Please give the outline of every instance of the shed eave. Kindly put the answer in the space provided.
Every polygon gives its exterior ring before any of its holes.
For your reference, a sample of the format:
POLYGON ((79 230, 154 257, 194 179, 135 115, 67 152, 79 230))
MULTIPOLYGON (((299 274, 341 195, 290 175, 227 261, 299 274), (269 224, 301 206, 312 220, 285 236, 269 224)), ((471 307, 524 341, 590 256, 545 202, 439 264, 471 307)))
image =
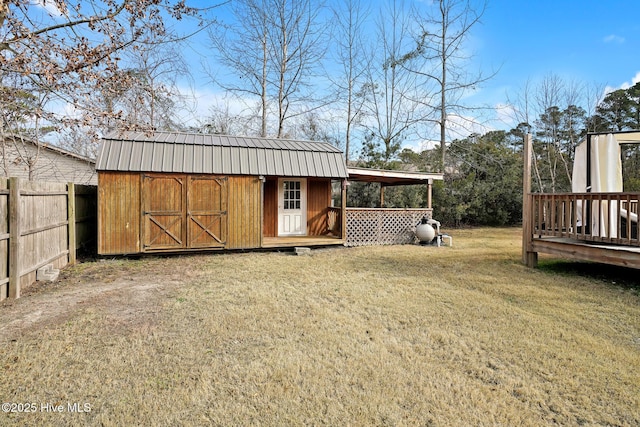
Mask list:
POLYGON ((427 183, 431 181, 444 179, 442 173, 413 172, 408 171, 373 169, 356 167, 347 167, 348 179, 352 181, 375 182, 381 183, 387 185, 410 185, 427 183))

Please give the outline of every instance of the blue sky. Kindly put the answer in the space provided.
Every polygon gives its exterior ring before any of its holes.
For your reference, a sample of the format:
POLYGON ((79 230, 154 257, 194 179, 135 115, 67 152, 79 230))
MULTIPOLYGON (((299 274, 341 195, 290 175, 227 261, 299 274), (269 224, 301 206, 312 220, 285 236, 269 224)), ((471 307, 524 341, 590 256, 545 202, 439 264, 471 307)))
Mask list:
POLYGON ((484 16, 482 24, 476 30, 477 54, 484 64, 500 67, 499 74, 486 86, 485 91, 494 91, 493 96, 505 91, 514 90, 523 85, 528 78, 534 80, 551 73, 566 79, 575 79, 589 83, 605 84, 613 88, 619 88, 626 84, 631 84, 640 78, 640 2, 636 0, 489 0, 489 7, 484 16))
MULTIPOLYGON (((549 75, 556 75, 564 80, 608 86, 608 90, 629 87, 640 80, 640 0, 487 0, 488 6, 481 23, 473 28, 468 49, 475 55, 469 70, 481 68, 485 74, 497 70, 497 75, 468 97, 469 102, 493 106, 504 105, 509 97, 515 97, 528 81, 533 84, 549 75)), ((209 112, 209 106, 220 98, 220 90, 215 88, 202 72, 202 61, 215 65, 213 55, 207 50, 206 33, 201 33, 190 49, 183 49, 194 76, 192 89, 199 96, 197 114, 202 120, 209 112)), ((370 0, 372 22, 378 15, 377 8, 391 0, 370 0)), ((517 123, 495 121, 486 123, 489 128, 509 129, 517 123)), ((193 20, 178 24, 179 32, 188 33, 193 30, 193 20)), ((229 17, 224 8, 213 10, 213 15, 228 22, 229 17)), ((202 0, 188 0, 189 5, 210 7, 213 2, 202 0)), ((406 7, 414 3, 423 8, 433 0, 406 0, 406 7)), ((329 7, 340 0, 326 0, 329 7)), ((483 0, 470 0, 474 4, 483 0)))
MULTIPOLYGON (((534 84, 549 75, 556 75, 565 81, 608 86, 609 90, 628 86, 640 81, 640 57, 638 53, 640 45, 640 0, 488 0, 488 6, 480 25, 473 28, 469 49, 474 55, 472 68, 482 68, 486 74, 496 70, 498 74, 469 97, 470 102, 493 106, 504 105, 509 97, 515 97, 528 81, 534 84)), ((486 130, 494 128, 510 129, 516 122, 488 121, 486 130)), ((211 98, 212 88, 202 85, 202 108, 211 98)), ((377 16, 376 6, 384 4, 385 0, 372 1, 372 16, 377 16)), ((199 67, 200 58, 193 58, 193 65, 199 67)), ((213 13, 225 19, 229 19, 221 11, 213 13)), ((419 4, 432 0, 412 0, 419 4)), ((204 82, 197 79, 196 86, 204 82)))

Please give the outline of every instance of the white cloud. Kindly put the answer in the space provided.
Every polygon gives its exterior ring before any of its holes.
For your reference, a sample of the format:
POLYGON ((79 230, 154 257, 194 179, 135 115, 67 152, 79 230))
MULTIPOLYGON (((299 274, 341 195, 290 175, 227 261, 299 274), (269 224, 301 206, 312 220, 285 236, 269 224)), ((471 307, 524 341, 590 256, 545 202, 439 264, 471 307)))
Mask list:
POLYGON ((404 140, 401 149, 409 149, 417 153, 419 153, 424 150, 428 148, 432 148, 432 146, 425 146, 424 142, 419 140, 404 140))
POLYGON ((195 89, 184 86, 178 88, 181 94, 190 101, 187 109, 189 117, 185 118, 186 124, 191 125, 195 125, 198 120, 202 120, 211 117, 212 109, 216 108, 228 111, 230 115, 240 115, 247 110, 252 101, 248 99, 244 99, 237 96, 231 96, 222 92, 204 89, 195 89))
POLYGON ((517 124, 517 112, 516 108, 512 105, 501 103, 499 103, 494 106, 496 113, 496 119, 501 125, 505 125, 510 126, 517 124))
POLYGON ((65 14, 56 6, 56 3, 50 0, 49 1, 45 0, 37 0, 36 5, 45 10, 50 16, 55 17, 61 17, 65 14))
POLYGON ((472 134, 484 134, 491 130, 491 129, 484 125, 477 122, 477 120, 472 117, 458 115, 452 114, 447 115, 447 132, 448 140, 463 138, 465 138, 472 134))
POLYGON ((625 38, 624 37, 613 34, 604 37, 603 41, 606 43, 616 43, 621 44, 625 42, 625 38))
POLYGON ((606 86, 604 91, 605 95, 616 90, 621 89, 625 90, 631 87, 640 82, 640 71, 639 71, 635 74, 636 75, 632 77, 631 82, 624 82, 618 87, 606 86))
MULTIPOLYGON (((466 138, 472 134, 477 134, 482 135, 495 129, 482 124, 472 117, 453 114, 447 115, 446 138, 447 144, 453 140, 466 138)), ((425 138, 421 139, 417 138, 409 138, 402 143, 402 149, 407 148, 419 153, 420 152, 428 149, 432 149, 440 145, 440 139, 425 138)), ((439 125, 433 122, 426 134, 431 135, 439 135, 439 125)))

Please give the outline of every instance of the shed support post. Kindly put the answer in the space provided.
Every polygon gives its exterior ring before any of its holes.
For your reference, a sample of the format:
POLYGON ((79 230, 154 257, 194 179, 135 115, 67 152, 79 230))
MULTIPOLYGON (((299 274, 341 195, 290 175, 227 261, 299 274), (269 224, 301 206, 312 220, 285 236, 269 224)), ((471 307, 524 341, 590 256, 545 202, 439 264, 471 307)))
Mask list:
POLYGON ((20 204, 20 178, 12 177, 9 180, 10 191, 9 198, 9 232, 10 236, 9 249, 9 297, 15 299, 20 298, 21 292, 20 286, 21 274, 20 251, 21 217, 20 204))
POLYGON ((432 191, 433 179, 428 179, 427 184, 427 207, 428 209, 432 209, 432 191))
POLYGON ((381 183, 380 186, 380 206, 381 208, 384 207, 384 188, 385 188, 384 184, 381 183))
POLYGON ((259 176, 260 184, 260 207, 261 205, 260 212, 260 233, 259 244, 261 248, 264 247, 264 223, 265 199, 264 195, 265 191, 265 183, 266 179, 265 176, 261 175, 259 176))
POLYGON ((346 215, 347 199, 347 192, 348 184, 347 179, 343 179, 342 183, 341 200, 341 237, 343 240, 347 240, 347 219, 346 215))

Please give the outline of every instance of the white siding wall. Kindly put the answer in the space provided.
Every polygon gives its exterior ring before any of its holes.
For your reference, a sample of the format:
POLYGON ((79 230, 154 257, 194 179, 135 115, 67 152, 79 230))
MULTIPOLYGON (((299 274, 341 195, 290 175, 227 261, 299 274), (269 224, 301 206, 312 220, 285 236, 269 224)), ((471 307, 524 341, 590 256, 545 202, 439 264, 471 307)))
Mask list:
POLYGON ((12 141, 7 141, 4 152, 0 151, 0 173, 6 177, 19 177, 25 179, 29 179, 29 168, 24 159, 38 159, 33 169, 32 180, 55 182, 73 182, 77 184, 97 185, 97 176, 94 163, 60 153, 52 149, 40 147, 39 155, 36 146, 30 143, 17 143, 17 148, 12 141))

